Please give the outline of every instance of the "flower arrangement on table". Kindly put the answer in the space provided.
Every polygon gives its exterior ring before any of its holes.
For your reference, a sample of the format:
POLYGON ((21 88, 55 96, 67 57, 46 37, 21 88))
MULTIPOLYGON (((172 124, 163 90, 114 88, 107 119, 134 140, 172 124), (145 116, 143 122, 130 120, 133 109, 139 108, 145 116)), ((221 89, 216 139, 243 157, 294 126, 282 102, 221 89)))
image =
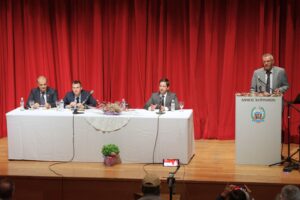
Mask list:
POLYGON ((103 102, 99 104, 98 108, 102 110, 103 110, 104 114, 113 115, 117 115, 121 113, 122 111, 121 107, 119 102, 112 103, 110 102, 103 102))
POLYGON ((101 151, 104 157, 104 164, 108 166, 111 166, 117 164, 121 162, 120 156, 119 155, 120 151, 118 146, 114 144, 108 144, 103 146, 101 151))

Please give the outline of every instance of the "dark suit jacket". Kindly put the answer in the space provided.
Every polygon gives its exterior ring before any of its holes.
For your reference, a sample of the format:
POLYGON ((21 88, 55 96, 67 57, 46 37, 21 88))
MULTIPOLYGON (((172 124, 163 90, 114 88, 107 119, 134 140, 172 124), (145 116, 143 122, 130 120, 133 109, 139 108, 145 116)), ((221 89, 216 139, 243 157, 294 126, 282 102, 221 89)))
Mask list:
MULTIPOLYGON (((168 107, 169 111, 171 108, 171 103, 174 98, 175 104, 175 108, 176 110, 179 109, 178 99, 177 98, 176 94, 171 92, 167 92, 167 96, 165 97, 166 99, 165 103, 165 107, 168 107)), ((147 102, 144 107, 146 109, 148 109, 151 104, 155 105, 159 105, 161 104, 160 100, 161 101, 160 93, 158 92, 154 93, 153 92, 150 98, 147 102)))
MULTIPOLYGON (((64 98, 64 106, 66 106, 70 104, 72 102, 74 102, 75 98, 75 96, 73 92, 71 91, 67 93, 64 98)), ((86 105, 95 107, 97 104, 96 100, 94 99, 92 95, 90 95, 90 96, 87 100, 85 104, 86 105)), ((90 93, 90 92, 83 90, 81 92, 81 102, 82 102, 87 98, 90 93)))
MULTIPOLYGON (((51 107, 56 107, 57 95, 57 91, 49 87, 47 87, 46 93, 47 99, 47 103, 51 105, 51 107)), ((41 100, 40 102, 41 97, 41 93, 39 88, 36 88, 32 89, 28 98, 26 105, 26 107, 30 107, 29 105, 29 101, 32 100, 35 102, 33 103, 37 103, 41 104, 41 100)))

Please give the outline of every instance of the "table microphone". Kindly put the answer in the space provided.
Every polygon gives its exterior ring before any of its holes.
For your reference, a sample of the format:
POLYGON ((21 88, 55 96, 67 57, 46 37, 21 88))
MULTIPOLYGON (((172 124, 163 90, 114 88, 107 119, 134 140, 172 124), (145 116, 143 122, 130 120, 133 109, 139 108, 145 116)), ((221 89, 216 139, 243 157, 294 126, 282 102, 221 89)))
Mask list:
POLYGON ((158 105, 159 109, 160 110, 156 113, 158 114, 162 115, 160 114, 164 114, 166 113, 161 110, 162 104, 163 99, 161 95, 160 97, 160 101, 158 105))
POLYGON ((87 97, 86 97, 82 103, 82 105, 84 105, 92 94, 94 93, 94 90, 91 90, 87 97))
POLYGON ((77 104, 74 108, 73 114, 79 114, 77 106, 77 104))

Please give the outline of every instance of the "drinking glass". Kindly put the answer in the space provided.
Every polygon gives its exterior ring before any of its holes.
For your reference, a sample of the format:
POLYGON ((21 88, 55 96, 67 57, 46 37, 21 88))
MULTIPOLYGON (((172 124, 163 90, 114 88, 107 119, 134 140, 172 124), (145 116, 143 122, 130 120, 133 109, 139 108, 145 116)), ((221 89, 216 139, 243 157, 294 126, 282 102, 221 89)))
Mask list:
POLYGON ((60 101, 58 100, 54 103, 56 103, 56 109, 59 110, 60 110, 60 101))
POLYGON ((184 102, 182 101, 180 101, 179 104, 180 110, 182 111, 184 106, 184 102))
POLYGON ((34 101, 32 100, 30 100, 29 103, 30 109, 32 110, 34 105, 34 101))

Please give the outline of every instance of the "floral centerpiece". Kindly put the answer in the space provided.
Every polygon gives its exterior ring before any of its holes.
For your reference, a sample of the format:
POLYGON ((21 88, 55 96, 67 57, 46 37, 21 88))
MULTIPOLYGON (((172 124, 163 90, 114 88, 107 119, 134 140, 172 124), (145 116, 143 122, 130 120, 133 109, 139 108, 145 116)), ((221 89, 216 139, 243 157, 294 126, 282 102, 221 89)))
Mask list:
POLYGON ((104 113, 105 114, 116 115, 120 114, 122 110, 119 102, 112 103, 108 102, 106 102, 108 103, 104 102, 100 104, 99 104, 98 108, 102 109, 104 113))
POLYGON ((121 162, 120 156, 119 155, 120 151, 118 146, 114 144, 108 144, 103 146, 101 151, 104 157, 104 164, 108 166, 111 166, 117 164, 121 162))

